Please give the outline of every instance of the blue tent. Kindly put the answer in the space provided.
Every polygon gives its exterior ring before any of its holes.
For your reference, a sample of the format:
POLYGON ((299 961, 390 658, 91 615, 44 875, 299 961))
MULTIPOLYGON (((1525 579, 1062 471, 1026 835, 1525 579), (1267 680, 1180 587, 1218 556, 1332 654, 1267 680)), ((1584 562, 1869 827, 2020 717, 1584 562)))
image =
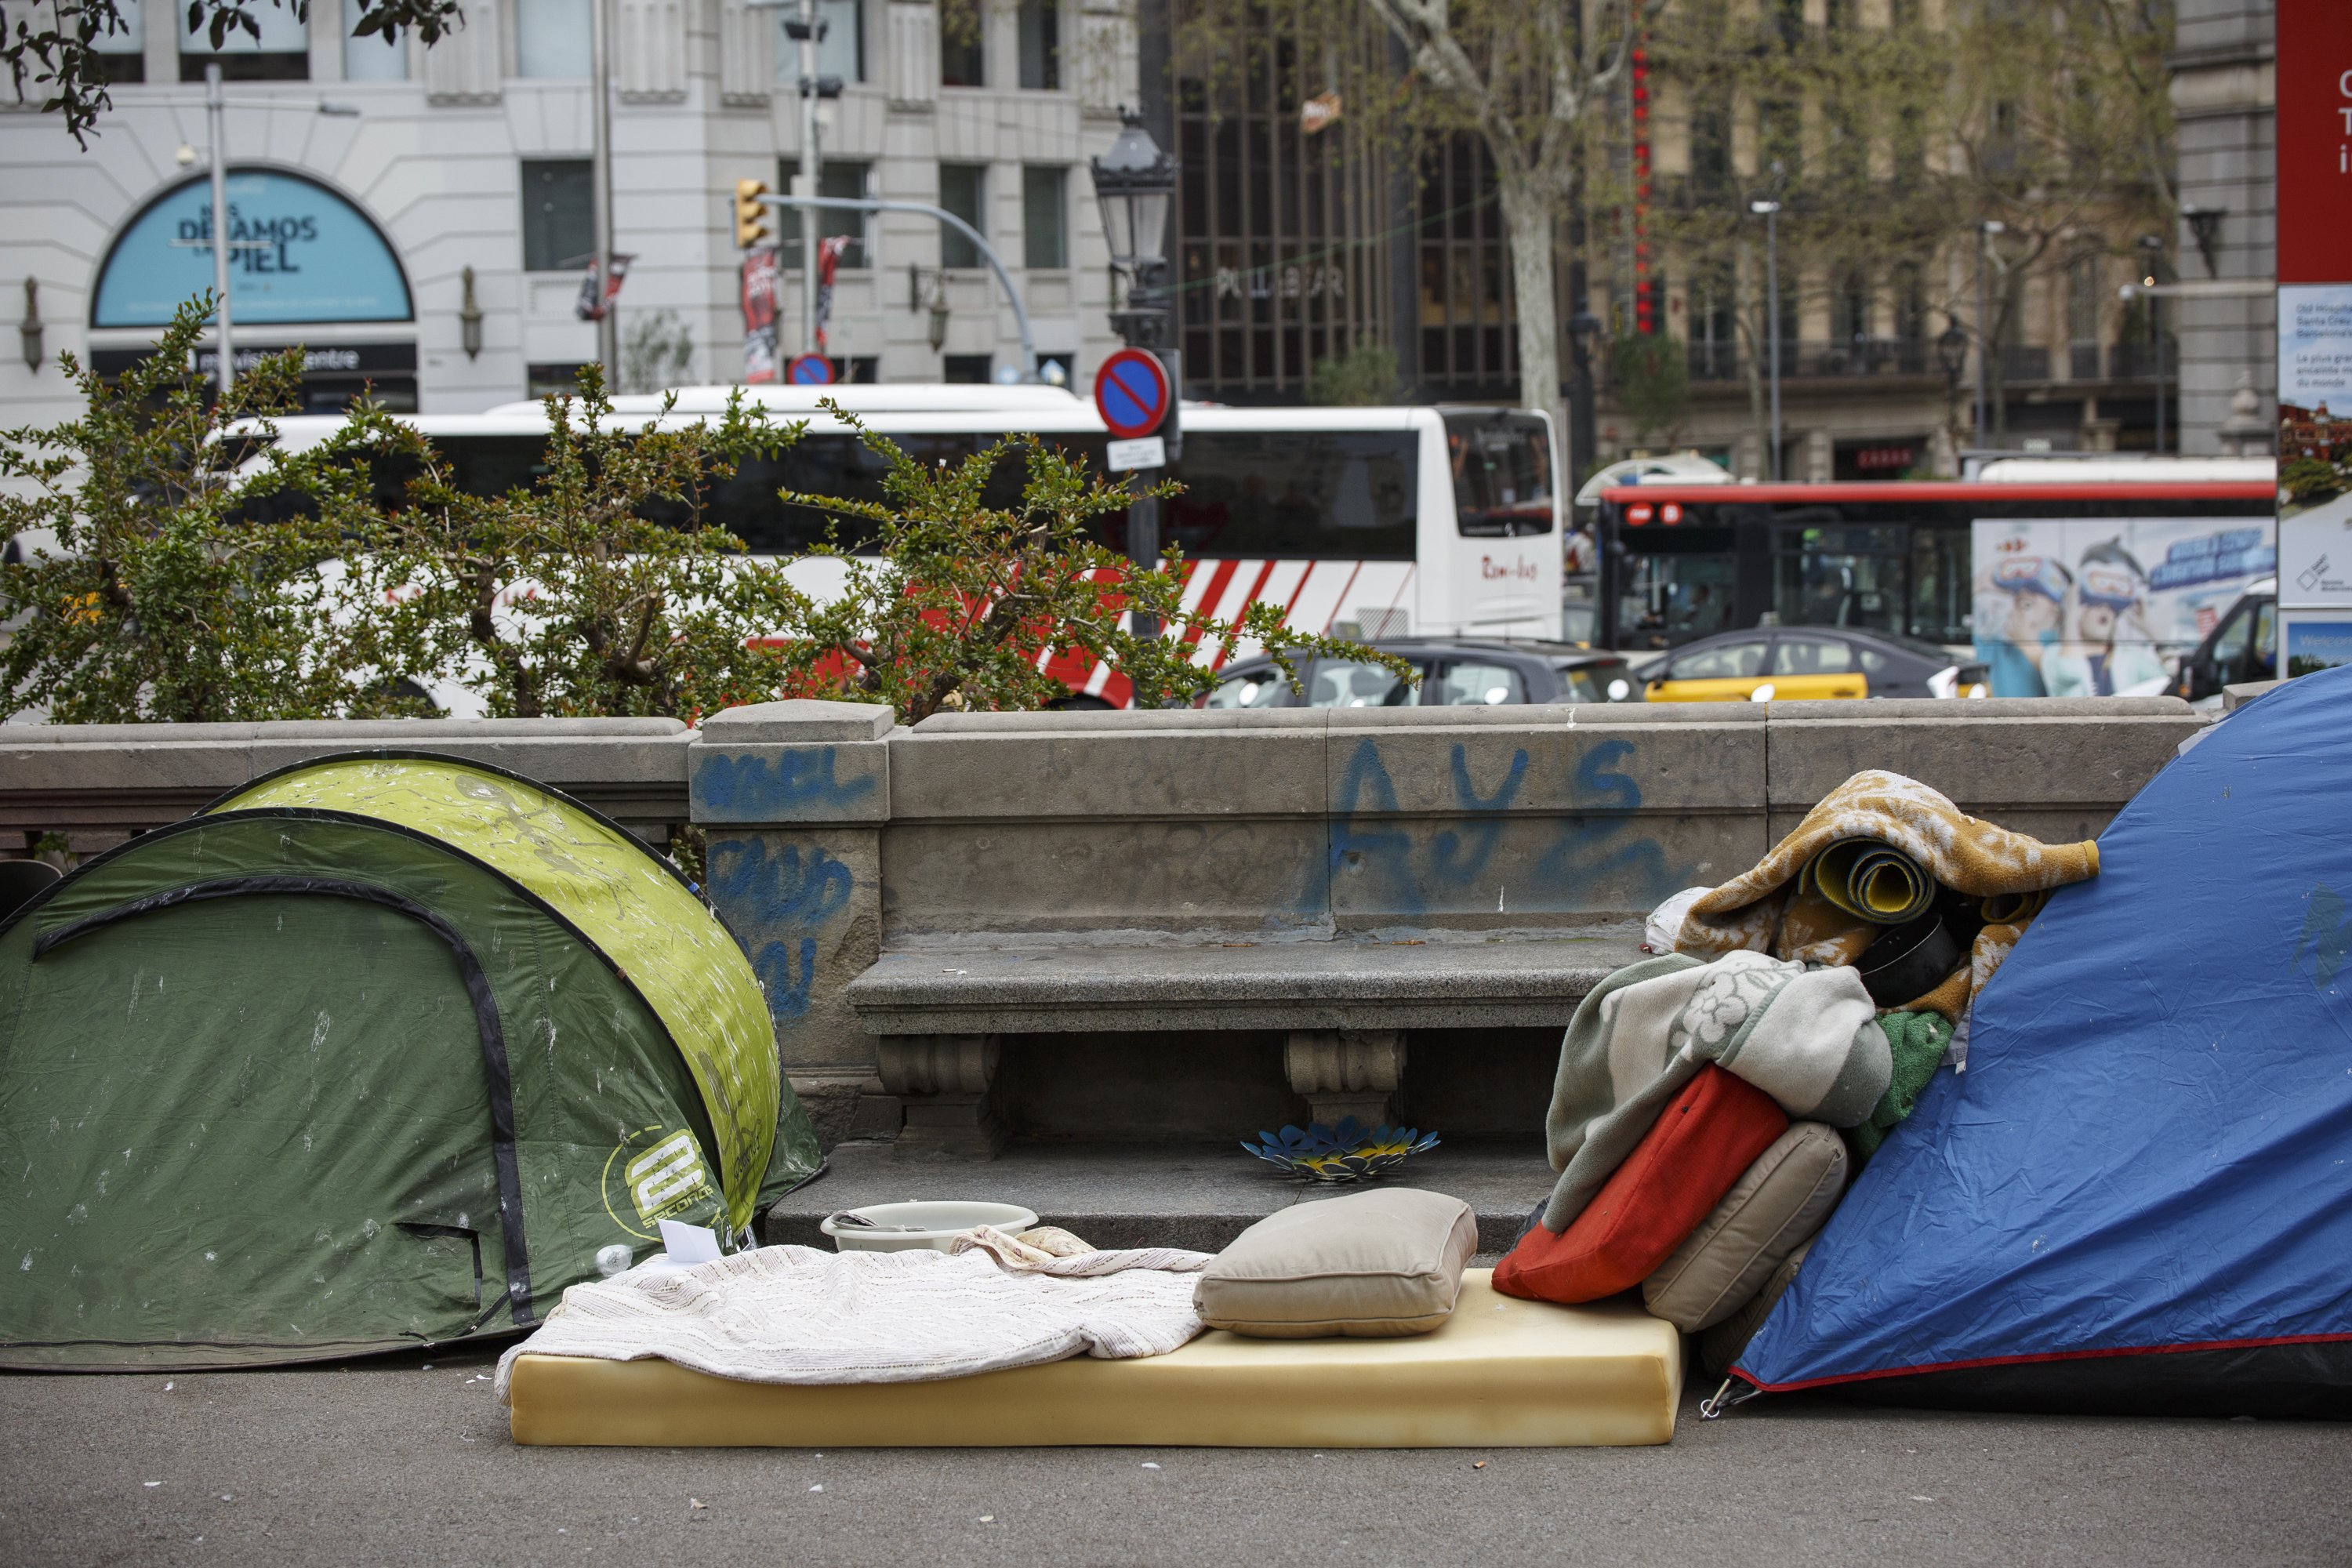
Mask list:
POLYGON ((1965 1073, 1942 1072, 1859 1179, 1734 1371, 1766 1392, 1835 1385, 1895 1403, 1984 1408, 2202 1414, 2347 1414, 2352 1394, 2352 667, 2297 679, 2228 718, 2158 773, 2101 837, 2101 875, 2056 895, 1978 1000, 1965 1073))

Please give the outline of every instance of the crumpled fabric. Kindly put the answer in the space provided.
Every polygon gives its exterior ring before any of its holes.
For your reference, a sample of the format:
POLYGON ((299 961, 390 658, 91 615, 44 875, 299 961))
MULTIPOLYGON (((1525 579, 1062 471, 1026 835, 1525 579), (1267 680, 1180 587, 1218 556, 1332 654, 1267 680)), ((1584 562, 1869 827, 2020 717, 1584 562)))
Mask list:
POLYGON ((1941 793, 1898 773, 1865 769, 1830 792, 1757 866, 1693 902, 1675 942, 1678 951, 1705 958, 1739 951, 1768 952, 1780 958, 1839 965, 1853 965, 1885 927, 1841 910, 1815 888, 1799 889, 1800 874, 1825 847, 1850 839, 1876 838, 1913 857, 1946 888, 1990 901, 1987 924, 1972 944, 1969 959, 1942 984, 1903 1008, 1933 1010, 1953 1023, 2005 958, 2049 889, 2092 878, 2099 868, 2096 842, 2050 845, 1967 816, 1941 793))
POLYGON ((1868 1117, 1889 1086, 1891 1067, 1886 1039, 1856 971, 1823 968, 1738 951, 1708 964, 1681 953, 1648 959, 1616 971, 1584 998, 1566 1032, 1545 1131, 1551 1165, 1559 1173, 1541 1220, 1547 1230, 1564 1231, 1652 1127, 1676 1093, 1710 1060, 1769 1093, 1791 1118, 1850 1128, 1868 1117))
POLYGON ((1888 1041, 1893 1069, 1888 1088, 1868 1118, 1845 1134, 1858 1167, 1875 1152, 1889 1131, 1911 1115, 1921 1094, 1942 1063, 1955 1030, 1951 1022, 1937 1012, 1888 1012, 1878 1019, 1888 1041))
POLYGON ((619 1360, 663 1359, 716 1376, 766 1384, 827 1384, 930 1381, 1041 1363, 1077 1355, 1125 1359, 1168 1353, 1204 1331, 1192 1304, 1195 1278, 1213 1255, 1173 1248, 1089 1249, 1057 1257, 1055 1237, 1027 1239, 984 1228, 954 1238, 959 1251, 833 1252, 794 1246, 764 1247, 684 1268, 636 1268, 609 1279, 572 1286, 538 1331, 500 1357, 495 1385, 501 1402, 508 1401, 514 1362, 526 1353, 619 1360))

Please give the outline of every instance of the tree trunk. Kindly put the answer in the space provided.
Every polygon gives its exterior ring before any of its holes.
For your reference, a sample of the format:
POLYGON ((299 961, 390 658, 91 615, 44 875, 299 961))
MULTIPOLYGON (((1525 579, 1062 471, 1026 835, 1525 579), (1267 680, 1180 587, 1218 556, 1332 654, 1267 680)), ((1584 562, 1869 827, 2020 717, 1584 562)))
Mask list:
MULTIPOLYGON (((1500 201, 1511 255, 1522 406, 1547 412, 1553 424, 1556 463, 1564 448, 1567 426, 1559 368, 1552 201, 1535 178, 1509 174, 1502 159, 1496 159, 1500 201)), ((1563 472, 1559 480, 1564 491, 1573 477, 1563 472)))

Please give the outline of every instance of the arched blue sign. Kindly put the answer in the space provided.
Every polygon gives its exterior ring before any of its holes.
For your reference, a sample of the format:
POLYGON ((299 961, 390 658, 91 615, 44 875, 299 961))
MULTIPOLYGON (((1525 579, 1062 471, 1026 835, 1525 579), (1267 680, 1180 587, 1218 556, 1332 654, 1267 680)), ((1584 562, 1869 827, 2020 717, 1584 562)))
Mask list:
MULTIPOLYGON (((409 289, 398 259, 374 223, 348 201, 311 179, 284 172, 246 169, 227 174, 232 317, 239 324, 406 321, 414 316, 409 289)), ((214 282, 210 182, 202 176, 172 188, 151 203, 119 237, 100 271, 92 316, 93 327, 152 327, 166 324, 182 303, 212 289, 214 282)))

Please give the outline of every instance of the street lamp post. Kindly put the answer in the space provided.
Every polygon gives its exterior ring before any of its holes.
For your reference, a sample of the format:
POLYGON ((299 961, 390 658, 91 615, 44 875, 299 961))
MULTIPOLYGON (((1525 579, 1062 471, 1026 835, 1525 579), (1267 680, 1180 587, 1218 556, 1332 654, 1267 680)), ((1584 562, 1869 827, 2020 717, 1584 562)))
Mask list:
POLYGON ((2164 270, 2164 241, 2155 235, 2140 235, 2140 249, 2147 252, 2147 270, 2143 286, 2147 291, 2147 355, 2150 366, 2157 372, 2157 456, 2164 456, 2164 297, 2155 291, 2164 270))
MULTIPOLYGON (((234 248, 269 248, 268 241, 235 241, 231 236, 226 189, 226 110, 230 107, 287 108, 286 100, 275 98, 231 99, 225 94, 220 65, 215 61, 205 63, 205 97, 195 100, 165 97, 142 101, 174 107, 200 103, 206 111, 210 195, 210 236, 207 239, 173 241, 173 246, 211 246, 214 263, 217 351, 216 384, 219 396, 226 402, 235 382, 229 253, 234 248)), ((320 100, 315 105, 318 114, 333 117, 356 117, 361 111, 354 106, 320 100)), ((193 161, 192 150, 183 147, 178 159, 184 166, 193 161)))
POLYGON ((1768 276, 1767 280, 1768 351, 1769 381, 1769 459, 1768 468, 1769 478, 1777 482, 1781 477, 1782 458, 1780 373, 1781 367, 1780 297, 1777 280, 1777 216, 1782 206, 1777 199, 1758 199, 1750 202, 1750 212, 1764 216, 1767 226, 1768 276))
MULTIPOLYGON (((1128 346, 1160 353, 1171 374, 1170 409, 1160 432, 1171 461, 1181 457, 1181 355, 1174 347, 1173 301, 1167 285, 1166 230, 1175 191, 1178 162, 1151 138, 1139 113, 1122 110, 1122 131, 1107 153, 1091 161, 1090 171, 1114 269, 1129 278, 1125 308, 1111 311, 1112 328, 1128 346)), ((1128 555, 1147 571, 1156 565, 1160 555, 1160 502, 1157 497, 1138 497, 1128 508, 1128 555)), ((1158 628, 1138 616, 1138 635, 1155 636, 1158 628)))
POLYGON ((616 300, 612 298, 610 270, 613 265, 614 231, 612 173, 610 52, 611 48, 610 0, 592 0, 592 71, 594 100, 592 114, 592 212, 594 252, 591 271, 596 307, 597 357, 603 368, 607 392, 616 390, 619 372, 616 300))
POLYGON ((1979 449, 1989 443, 1987 375, 1987 359, 1994 348, 1988 323, 1987 279, 1990 237, 2005 232, 2005 224, 1999 220, 1986 220, 1978 225, 1977 308, 1976 325, 1977 353, 1974 385, 1974 441, 1979 449))
POLYGON ((1948 312, 1948 328, 1934 341, 1938 362, 1947 377, 1946 430, 1948 440, 1957 419, 1957 406, 1960 376, 1966 365, 1969 344, 1968 334, 1948 312))

